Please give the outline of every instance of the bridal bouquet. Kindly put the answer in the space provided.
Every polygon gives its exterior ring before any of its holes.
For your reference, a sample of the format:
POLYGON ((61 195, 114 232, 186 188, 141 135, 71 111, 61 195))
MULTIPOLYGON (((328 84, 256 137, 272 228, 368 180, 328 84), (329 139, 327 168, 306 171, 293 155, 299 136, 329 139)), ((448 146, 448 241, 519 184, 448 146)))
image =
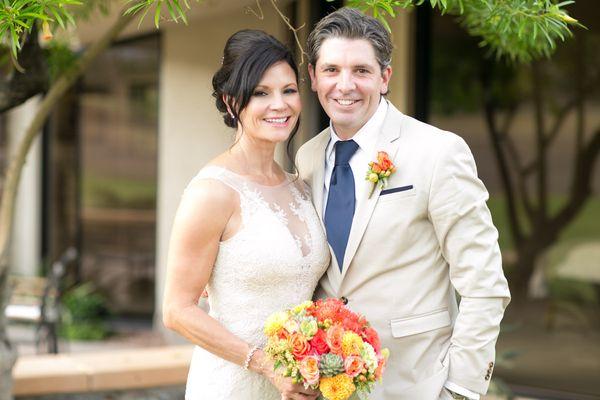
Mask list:
POLYGON ((301 383, 308 387, 320 390, 326 400, 345 400, 355 393, 364 399, 371 390, 376 381, 380 380, 389 354, 388 349, 382 349, 377 332, 371 327, 364 317, 352 312, 339 299, 329 298, 324 300, 307 301, 290 309, 272 314, 265 323, 264 331, 268 338, 268 342, 265 351, 274 361, 275 369, 281 369, 284 375, 291 378, 296 383, 301 383))

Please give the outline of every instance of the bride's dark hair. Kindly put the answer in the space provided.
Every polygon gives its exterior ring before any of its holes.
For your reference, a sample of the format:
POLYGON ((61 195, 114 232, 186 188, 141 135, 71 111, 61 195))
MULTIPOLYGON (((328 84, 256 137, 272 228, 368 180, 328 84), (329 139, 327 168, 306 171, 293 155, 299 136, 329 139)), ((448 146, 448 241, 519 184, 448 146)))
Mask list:
MULTIPOLYGON (((213 91, 212 95, 215 99, 217 109, 222 113, 225 125, 236 129, 241 111, 247 106, 257 85, 268 68, 281 61, 285 62, 294 70, 297 80, 298 70, 290 50, 284 45, 272 36, 262 31, 245 29, 234 33, 228 40, 224 49, 221 68, 215 74, 212 79, 213 91)), ((292 133, 292 136, 296 131, 298 127, 298 122, 292 133)))

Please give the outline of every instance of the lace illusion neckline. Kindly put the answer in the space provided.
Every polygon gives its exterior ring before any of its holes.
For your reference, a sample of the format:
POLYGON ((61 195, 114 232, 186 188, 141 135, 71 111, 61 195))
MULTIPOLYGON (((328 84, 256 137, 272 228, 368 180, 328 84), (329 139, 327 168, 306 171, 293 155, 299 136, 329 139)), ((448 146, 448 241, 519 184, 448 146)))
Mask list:
POLYGON ((250 179, 245 176, 235 172, 225 167, 217 165, 210 165, 206 168, 211 168, 223 171, 224 173, 229 174, 249 184, 262 188, 269 189, 273 189, 280 188, 291 183, 290 174, 285 171, 283 171, 285 175, 284 179, 279 183, 272 185, 268 185, 260 183, 250 179))

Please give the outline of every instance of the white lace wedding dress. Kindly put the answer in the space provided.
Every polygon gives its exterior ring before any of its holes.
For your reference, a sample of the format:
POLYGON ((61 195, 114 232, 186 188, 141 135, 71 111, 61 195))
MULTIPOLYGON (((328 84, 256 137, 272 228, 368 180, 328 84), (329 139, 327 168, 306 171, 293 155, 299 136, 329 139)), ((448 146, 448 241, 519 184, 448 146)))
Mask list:
MULTIPOLYGON (((240 229, 233 237, 221 242, 211 277, 207 286, 210 315, 243 340, 253 345, 264 346, 267 340, 263 332, 263 324, 270 314, 311 298, 318 281, 329 264, 329 251, 320 221, 310 201, 308 192, 301 180, 288 175, 286 181, 276 186, 266 186, 254 183, 224 168, 208 165, 193 179, 211 179, 216 180, 234 189, 239 195, 242 224, 240 229)), ((185 400, 278 400, 282 397, 270 382, 255 372, 245 371, 242 367, 224 360, 196 346, 189 371, 185 400)))

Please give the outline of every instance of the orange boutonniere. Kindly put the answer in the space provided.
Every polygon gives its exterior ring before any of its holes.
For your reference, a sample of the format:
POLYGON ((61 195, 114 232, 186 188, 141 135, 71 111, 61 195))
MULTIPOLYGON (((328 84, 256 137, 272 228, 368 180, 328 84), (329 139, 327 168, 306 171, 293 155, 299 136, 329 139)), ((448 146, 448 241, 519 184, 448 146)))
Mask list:
POLYGON ((373 184, 369 197, 371 197, 378 183, 382 189, 386 187, 388 178, 397 170, 386 152, 379 151, 377 155, 377 162, 369 162, 369 168, 366 175, 366 180, 372 182, 373 184))

